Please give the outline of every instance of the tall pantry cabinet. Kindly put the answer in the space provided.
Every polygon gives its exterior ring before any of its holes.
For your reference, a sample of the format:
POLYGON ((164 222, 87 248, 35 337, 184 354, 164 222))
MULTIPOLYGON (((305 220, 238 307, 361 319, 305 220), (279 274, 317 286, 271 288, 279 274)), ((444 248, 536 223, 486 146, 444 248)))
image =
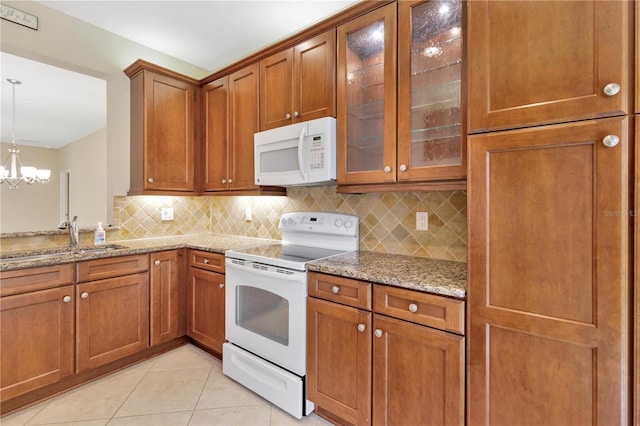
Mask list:
POLYGON ((631 3, 602 1, 584 2, 504 2, 478 1, 468 3, 468 95, 469 163, 468 186, 469 225, 468 420, 470 425, 627 424, 630 398, 628 374, 629 237, 630 117, 629 55, 631 3))

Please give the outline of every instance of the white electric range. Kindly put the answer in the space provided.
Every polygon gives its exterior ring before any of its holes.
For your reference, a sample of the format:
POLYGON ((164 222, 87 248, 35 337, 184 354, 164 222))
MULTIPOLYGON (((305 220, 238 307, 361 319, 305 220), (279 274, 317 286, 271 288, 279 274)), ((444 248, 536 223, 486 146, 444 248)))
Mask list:
POLYGON ((309 414, 313 409, 313 404, 305 399, 306 355, 306 319, 307 275, 305 266, 307 262, 357 250, 359 245, 359 220, 358 216, 321 212, 301 212, 282 215, 279 226, 283 236, 281 243, 266 246, 226 251, 226 337, 229 342, 223 345, 223 373, 227 375, 297 418, 309 414))

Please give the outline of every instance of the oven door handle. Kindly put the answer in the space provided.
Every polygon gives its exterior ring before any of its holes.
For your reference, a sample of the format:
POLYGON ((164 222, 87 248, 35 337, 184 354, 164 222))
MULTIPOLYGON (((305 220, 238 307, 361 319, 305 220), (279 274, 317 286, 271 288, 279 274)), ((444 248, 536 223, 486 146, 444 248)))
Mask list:
POLYGON ((235 269, 241 271, 243 271, 247 273, 251 273, 262 276, 266 276, 276 278, 293 281, 300 281, 300 278, 304 276, 304 272, 298 271, 292 271, 284 269, 290 273, 283 273, 275 272, 268 270, 254 268, 250 266, 244 266, 238 265, 234 263, 228 258, 225 263, 227 268, 235 269))

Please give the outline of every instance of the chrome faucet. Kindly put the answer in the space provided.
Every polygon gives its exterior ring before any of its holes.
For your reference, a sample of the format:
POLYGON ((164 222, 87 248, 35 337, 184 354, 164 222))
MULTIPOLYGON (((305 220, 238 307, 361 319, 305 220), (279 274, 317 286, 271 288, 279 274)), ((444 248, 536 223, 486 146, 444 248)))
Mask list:
POLYGON ((69 225, 70 242, 71 248, 78 248, 79 244, 79 236, 78 229, 77 216, 74 216, 72 220, 69 225))

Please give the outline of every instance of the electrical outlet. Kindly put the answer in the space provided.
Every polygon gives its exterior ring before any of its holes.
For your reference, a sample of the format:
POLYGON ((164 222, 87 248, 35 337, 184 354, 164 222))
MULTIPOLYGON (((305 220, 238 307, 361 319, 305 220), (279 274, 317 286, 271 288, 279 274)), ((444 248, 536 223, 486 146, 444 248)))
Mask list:
POLYGON ((169 221, 174 220, 174 208, 172 207, 164 207, 166 208, 161 208, 161 220, 164 221, 169 221))
POLYGON ((252 212, 250 207, 246 207, 245 210, 245 221, 251 221, 252 219, 252 212))
POLYGON ((427 231, 428 229, 428 212, 417 212, 416 215, 416 230, 420 230, 427 231))

